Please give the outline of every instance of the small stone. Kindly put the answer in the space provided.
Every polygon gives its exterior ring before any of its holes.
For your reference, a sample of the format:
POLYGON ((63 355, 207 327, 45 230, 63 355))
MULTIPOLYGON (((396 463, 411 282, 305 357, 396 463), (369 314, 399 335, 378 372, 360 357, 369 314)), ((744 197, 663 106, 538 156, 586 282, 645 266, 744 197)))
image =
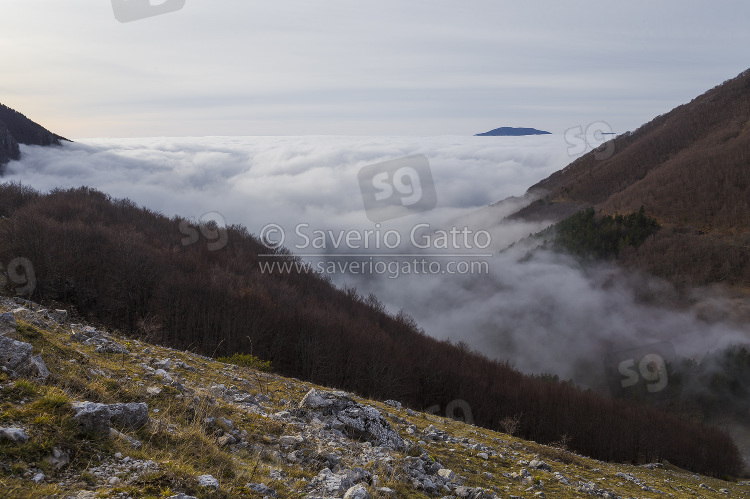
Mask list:
POLYGON ((178 494, 168 497, 168 499, 198 499, 194 496, 187 495, 183 493, 182 493, 178 493, 178 494))
POLYGON ((31 358, 28 372, 42 382, 46 381, 49 375, 49 371, 46 365, 41 356, 37 355, 32 357, 31 358))
POLYGON ((157 369, 154 373, 154 375, 160 378, 167 383, 169 383, 173 382, 173 378, 163 369, 157 369))
POLYGON ((224 447, 228 445, 232 445, 238 441, 230 434, 225 434, 219 438, 218 437, 217 442, 220 447, 224 447))
POLYGON ((0 314, 0 335, 3 335, 17 331, 17 322, 13 313, 8 312, 0 314))
POLYGON ((154 367, 157 369, 170 370, 172 365, 171 359, 167 358, 160 361, 158 361, 154 363, 154 367))
POLYGON ((482 452, 478 454, 478 458, 479 457, 485 460, 488 460, 489 458, 488 454, 484 452, 482 452))
POLYGON ((279 443, 280 449, 284 452, 289 452, 297 449, 304 443, 304 439, 298 435, 293 435, 291 436, 283 436, 279 438, 279 443))
POLYGON ((449 482, 454 480, 455 478, 455 474, 452 470, 444 468, 443 469, 439 469, 437 473, 442 479, 449 482))
POLYGON ((552 467, 548 464, 542 461, 535 459, 529 463, 529 467, 539 470, 550 472, 552 471, 552 467))
POLYGON ((74 418, 79 424, 82 430, 86 433, 99 436, 108 436, 110 433, 110 410, 109 405, 91 402, 80 402, 72 404, 72 408, 76 411, 74 418))
POLYGON ((365 486, 361 484, 358 484, 348 489, 344 496, 344 499, 370 499, 371 497, 365 486))
POLYGON ((4 440, 9 441, 21 443, 28 441, 29 437, 26 433, 24 429, 16 427, 11 427, 9 428, 0 428, 0 441, 4 440))
POLYGON ((70 462, 70 454, 62 449, 55 447, 52 454, 45 459, 55 470, 59 470, 67 466, 70 462))
POLYGON ((277 498, 279 494, 275 490, 270 488, 266 485, 261 483, 246 483, 245 488, 252 490, 265 497, 267 496, 277 498))
POLYGON ((474 489, 469 487, 463 486, 459 486, 458 488, 457 486, 454 492, 457 497, 462 498, 466 498, 473 494, 474 490, 474 489))
POLYGON ((0 335, 0 365, 11 371, 16 371, 21 372, 28 368, 33 348, 31 344, 18 341, 0 335))
POLYGON ((39 471, 32 479, 32 481, 37 484, 43 482, 46 477, 45 477, 44 473, 40 472, 39 471))
POLYGON ((234 423, 230 419, 219 417, 215 419, 215 424, 224 431, 230 433, 234 431, 235 429, 234 423))
POLYGON ((120 403, 109 405, 111 416, 111 423, 118 427, 130 429, 138 429, 148 424, 149 418, 148 411, 148 407, 146 403, 120 403))
POLYGON ((53 311, 49 313, 49 317, 54 321, 60 324, 64 324, 68 319, 68 311, 59 309, 53 311))
POLYGON ((202 475, 197 477, 198 483, 199 486, 209 488, 219 489, 220 487, 219 481, 211 475, 202 475))
MULTIPOLYGON (((134 449, 138 449, 142 448, 142 442, 130 436, 120 432, 113 428, 110 428, 110 436, 113 438, 119 438, 124 440, 128 442, 134 449)), ((124 459, 128 459, 127 457, 124 459)))
POLYGON ((108 480, 108 484, 111 485, 115 485, 119 484, 121 480, 118 477, 114 476, 116 477, 112 477, 108 480))
POLYGON ((422 487, 426 492, 431 493, 436 491, 437 487, 435 483, 429 478, 427 477, 426 476, 422 482, 422 487))

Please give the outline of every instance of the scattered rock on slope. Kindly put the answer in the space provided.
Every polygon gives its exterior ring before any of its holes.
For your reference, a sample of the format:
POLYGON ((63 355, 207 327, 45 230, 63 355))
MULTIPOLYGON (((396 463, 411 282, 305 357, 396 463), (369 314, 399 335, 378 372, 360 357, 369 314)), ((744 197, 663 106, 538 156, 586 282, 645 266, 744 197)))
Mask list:
POLYGON ((299 408, 305 416, 311 419, 315 417, 327 422, 334 428, 343 430, 350 438, 370 441, 378 445, 395 450, 401 450, 405 448, 405 442, 383 417, 380 411, 370 406, 364 406, 354 401, 346 392, 338 391, 318 391, 312 388, 299 404, 299 408))
POLYGON ((15 340, 4 336, 0 336, 0 366, 6 371, 15 376, 21 375, 35 377, 42 381, 47 379, 49 372, 43 360, 40 356, 32 356, 33 348, 31 344, 15 340))
POLYGON ((3 335, 17 331, 17 324, 14 314, 7 312, 0 314, 0 336, 3 335))

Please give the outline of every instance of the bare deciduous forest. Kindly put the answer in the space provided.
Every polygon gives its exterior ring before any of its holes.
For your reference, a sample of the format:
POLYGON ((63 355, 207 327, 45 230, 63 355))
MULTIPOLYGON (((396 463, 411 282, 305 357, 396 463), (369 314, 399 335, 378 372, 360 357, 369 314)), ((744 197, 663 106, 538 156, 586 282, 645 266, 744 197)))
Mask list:
POLYGON ((270 275, 259 272, 259 255, 269 251, 243 227, 228 227, 228 246, 218 251, 209 251, 205 242, 183 246, 179 219, 170 219, 125 200, 115 200, 93 189, 57 190, 45 196, 19 184, 2 184, 0 192, 0 262, 22 255, 33 263, 38 283, 31 298, 46 304, 71 306, 83 317, 136 337, 213 356, 249 353, 269 361, 279 373, 381 399, 396 399, 418 409, 462 399, 470 404, 476 424, 499 430, 507 418, 518 419, 516 435, 542 443, 566 441, 572 450, 603 460, 640 463, 662 459, 690 470, 716 476, 739 473, 742 463, 735 445, 725 433, 642 405, 607 399, 565 383, 523 375, 506 364, 488 359, 462 345, 429 338, 407 315, 389 316, 375 297, 362 297, 353 290, 339 290, 322 277, 306 274, 270 275))

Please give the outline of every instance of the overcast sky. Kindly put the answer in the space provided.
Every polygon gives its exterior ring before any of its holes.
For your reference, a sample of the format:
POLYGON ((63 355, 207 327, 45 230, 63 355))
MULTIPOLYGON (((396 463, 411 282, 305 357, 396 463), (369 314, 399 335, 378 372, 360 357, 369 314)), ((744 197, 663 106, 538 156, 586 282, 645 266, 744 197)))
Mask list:
POLYGON ((500 126, 530 126, 560 133, 568 128, 603 119, 617 132, 630 130, 750 67, 748 60, 750 1, 664 1, 596 2, 592 1, 406 0, 355 1, 329 0, 252 1, 248 0, 187 0, 180 11, 129 23, 117 22, 110 1, 4 0, 0 17, 0 102, 17 109, 56 132, 73 138, 104 137, 343 134, 348 135, 469 135, 500 126))

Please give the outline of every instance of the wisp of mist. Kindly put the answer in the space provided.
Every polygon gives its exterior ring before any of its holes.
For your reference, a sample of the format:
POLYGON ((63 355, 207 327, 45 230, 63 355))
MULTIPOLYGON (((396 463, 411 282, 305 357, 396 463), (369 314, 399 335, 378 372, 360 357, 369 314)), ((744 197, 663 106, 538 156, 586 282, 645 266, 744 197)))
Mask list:
POLYGON ((433 248, 415 248, 407 239, 414 226, 422 223, 421 235, 455 227, 488 232, 491 242, 477 257, 463 255, 452 260, 487 262, 482 272, 455 274, 339 274, 329 275, 335 284, 355 287, 363 296, 373 292, 391 313, 404 312, 414 317, 428 335, 466 344, 490 357, 508 361, 524 372, 556 374, 588 386, 601 386, 605 353, 665 341, 671 341, 679 355, 695 356, 731 343, 747 343, 750 332, 737 324, 703 321, 693 309, 674 309, 657 297, 671 293, 671 286, 657 279, 631 274, 605 263, 583 266, 572 258, 546 251, 530 251, 524 243, 507 247, 549 224, 502 220, 531 199, 522 197, 527 188, 575 159, 568 155, 568 145, 561 134, 529 137, 236 137, 123 139, 83 139, 56 149, 22 146, 22 160, 10 163, 4 181, 18 181, 42 191, 88 185, 118 198, 126 198, 164 214, 198 218, 207 213, 219 213, 228 224, 241 224, 257 235, 270 223, 286 232, 286 246, 295 253, 310 253, 310 247, 298 248, 300 224, 306 234, 396 230, 405 237, 397 249, 315 248, 313 252, 341 256, 313 257, 308 261, 374 257, 388 262, 414 258, 393 256, 388 254, 426 254, 429 261, 449 262, 453 248, 435 257, 433 248), (358 182, 358 172, 366 166, 412 155, 426 155, 434 178, 438 206, 423 213, 376 224, 367 218, 358 182), (514 195, 519 198, 496 205, 492 204, 514 195))

